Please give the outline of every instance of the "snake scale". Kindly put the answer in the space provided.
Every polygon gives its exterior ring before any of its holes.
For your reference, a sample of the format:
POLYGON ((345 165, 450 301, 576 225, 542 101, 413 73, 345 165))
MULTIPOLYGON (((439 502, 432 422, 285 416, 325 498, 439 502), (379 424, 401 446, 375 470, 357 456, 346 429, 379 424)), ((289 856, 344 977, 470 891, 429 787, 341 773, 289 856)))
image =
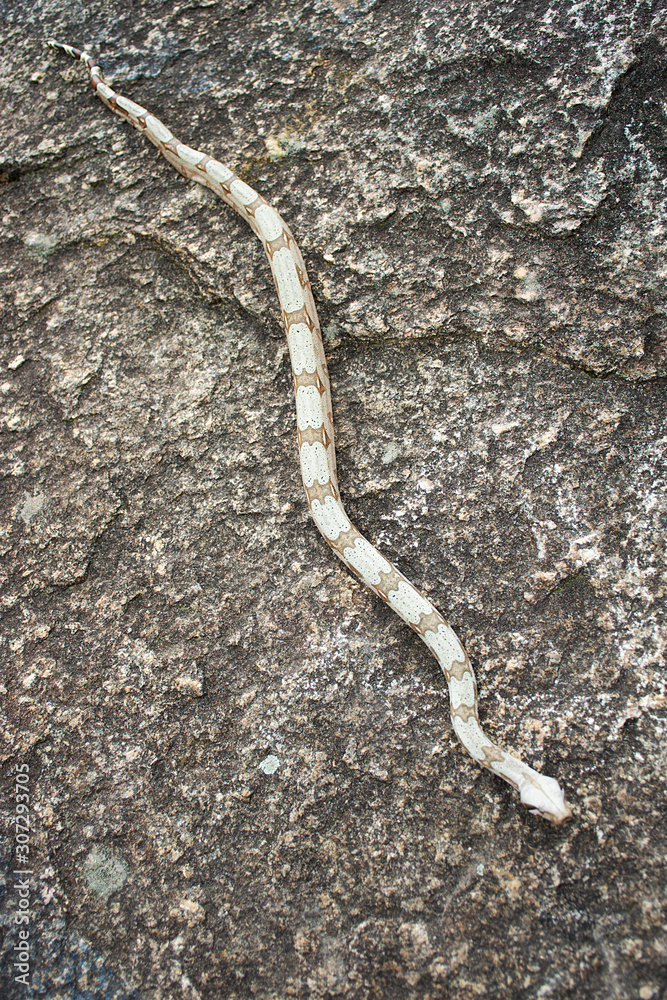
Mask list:
POLYGON ((315 304, 303 259, 290 230, 279 214, 254 190, 219 161, 180 142, 164 124, 138 104, 118 94, 107 84, 98 65, 86 52, 52 40, 47 43, 86 64, 94 91, 105 104, 145 135, 183 176, 209 188, 237 211, 261 241, 266 252, 276 286, 288 342, 295 387, 300 467, 309 508, 317 527, 335 553, 357 577, 395 611, 424 641, 437 659, 448 683, 452 724, 459 739, 472 758, 516 788, 525 807, 558 825, 573 814, 556 779, 540 774, 492 742, 482 731, 478 716, 476 683, 470 660, 459 639, 436 608, 351 523, 340 500, 337 478, 331 397, 324 349, 315 304))

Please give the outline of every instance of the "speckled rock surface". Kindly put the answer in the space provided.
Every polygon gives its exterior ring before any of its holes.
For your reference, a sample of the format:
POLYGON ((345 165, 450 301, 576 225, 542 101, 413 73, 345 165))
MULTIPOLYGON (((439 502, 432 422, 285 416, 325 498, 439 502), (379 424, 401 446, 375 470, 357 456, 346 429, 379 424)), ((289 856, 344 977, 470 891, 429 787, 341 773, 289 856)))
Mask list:
POLYGON ((2 996, 102 1000, 344 998, 661 998, 667 978, 665 754, 665 493, 667 17, 658 2, 494 3, 150 4, 120 17, 105 4, 43 1, 22 12, 3 4, 2 95, 2 660, 4 864, 2 996), (556 831, 522 810, 512 790, 469 760, 450 729, 445 684, 426 648, 336 561, 308 518, 298 473, 290 371, 271 278, 260 245, 228 208, 181 178, 90 93, 83 68, 41 44, 49 36, 92 48, 118 89, 161 116, 183 140, 235 166, 290 221, 307 261, 326 337, 333 386, 342 495, 355 521, 449 617, 474 659, 486 731, 562 783, 576 811, 572 824, 556 831), (16 981, 12 965, 23 925, 30 931, 29 986, 16 981), (30 856, 19 851, 24 788, 16 775, 29 775, 30 856), (19 870, 30 861, 30 922, 20 926, 19 870))

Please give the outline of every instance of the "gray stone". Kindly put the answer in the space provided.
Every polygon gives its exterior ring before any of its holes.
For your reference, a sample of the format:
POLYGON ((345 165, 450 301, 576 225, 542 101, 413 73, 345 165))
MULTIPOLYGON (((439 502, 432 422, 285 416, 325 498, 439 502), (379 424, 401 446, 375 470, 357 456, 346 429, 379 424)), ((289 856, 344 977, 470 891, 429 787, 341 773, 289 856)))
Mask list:
POLYGON ((31 987, 14 980, 17 844, 11 824, 6 856, 2 996, 183 998, 605 998, 658 1000, 667 979, 665 784, 665 468, 667 16, 656 2, 506 3, 142 4, 137 11, 48 0, 4 14, 2 151, 2 464, 4 805, 15 816, 16 764, 30 767, 31 987), (467 646, 477 671, 482 721, 491 736, 564 784, 576 817, 557 831, 524 811, 510 788, 473 763, 452 735, 444 680, 426 648, 336 561, 309 519, 298 473, 292 381, 271 274, 258 241, 227 206, 183 179, 91 93, 83 67, 42 45, 47 37, 89 47, 120 91, 152 110, 184 141, 230 164, 284 214, 303 249, 325 332, 333 389, 342 497, 352 518, 446 614, 467 646))

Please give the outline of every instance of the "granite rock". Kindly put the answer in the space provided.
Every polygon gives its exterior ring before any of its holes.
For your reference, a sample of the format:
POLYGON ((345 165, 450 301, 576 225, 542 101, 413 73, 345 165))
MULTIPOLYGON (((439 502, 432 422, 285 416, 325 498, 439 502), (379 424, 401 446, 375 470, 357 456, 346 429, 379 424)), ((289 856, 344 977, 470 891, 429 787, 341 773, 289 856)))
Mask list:
POLYGON ((2 583, 3 808, 7 814, 2 996, 121 1000, 338 998, 659 998, 667 980, 665 753, 665 486, 667 15, 658 2, 472 3, 147 3, 112 12, 108 4, 42 1, 24 9, 5 8, 2 77, 2 583), (425 647, 335 560, 308 517, 297 466, 291 375, 270 273, 259 243, 226 206, 182 178, 91 94, 83 67, 42 44, 50 37, 91 48, 118 90, 156 112, 182 140, 230 164, 284 214, 303 249, 323 324, 333 388, 342 497, 355 521, 443 611, 466 643, 478 676, 481 718, 490 735, 563 783, 576 814, 567 828, 554 829, 524 811, 509 787, 474 765, 451 732, 445 682, 425 647), (11 964, 19 938, 22 793, 30 796, 30 986, 17 981, 11 964))

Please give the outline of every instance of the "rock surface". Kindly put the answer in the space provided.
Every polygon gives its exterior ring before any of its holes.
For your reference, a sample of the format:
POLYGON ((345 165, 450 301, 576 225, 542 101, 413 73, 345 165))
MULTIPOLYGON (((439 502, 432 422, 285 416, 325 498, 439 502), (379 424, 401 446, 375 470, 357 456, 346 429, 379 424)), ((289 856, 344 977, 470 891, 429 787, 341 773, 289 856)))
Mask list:
POLYGON ((473 3, 148 3, 120 17, 105 4, 44 1, 6 15, 2 59, 2 283, 3 807, 10 817, 5 870, 21 870, 21 774, 29 774, 30 986, 14 979, 20 877, 9 874, 0 914, 5 934, 0 990, 8 998, 445 998, 660 998, 667 978, 665 755, 665 493, 667 16, 658 2, 473 3), (510 788, 476 766, 455 741, 438 665, 403 625, 335 561, 308 517, 297 468, 291 377, 271 276, 259 244, 228 208, 178 175, 90 93, 82 67, 41 44, 49 36, 90 48, 120 91, 154 111, 185 141, 236 167, 290 221, 309 268, 330 356, 343 499, 356 522, 446 614, 468 647, 478 675, 481 717, 489 734, 562 782, 575 809, 574 822, 556 831, 522 810, 510 788))

